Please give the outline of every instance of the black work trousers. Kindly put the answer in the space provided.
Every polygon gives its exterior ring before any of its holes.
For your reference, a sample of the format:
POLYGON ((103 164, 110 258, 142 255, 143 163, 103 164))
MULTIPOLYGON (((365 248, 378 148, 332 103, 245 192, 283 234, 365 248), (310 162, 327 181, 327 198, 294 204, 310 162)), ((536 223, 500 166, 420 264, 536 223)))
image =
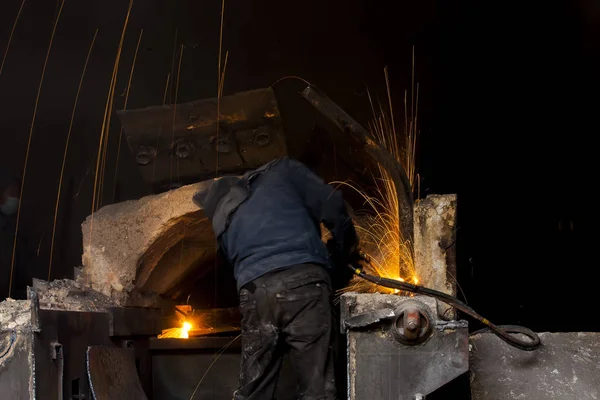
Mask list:
POLYGON ((269 273, 244 286, 240 292, 240 308, 242 316, 242 355, 240 377, 240 387, 234 394, 234 400, 273 400, 284 353, 289 352, 292 365, 296 375, 298 400, 335 399, 336 395, 333 361, 332 339, 333 335, 331 300, 332 293, 329 275, 322 266, 310 264, 302 264, 269 273))

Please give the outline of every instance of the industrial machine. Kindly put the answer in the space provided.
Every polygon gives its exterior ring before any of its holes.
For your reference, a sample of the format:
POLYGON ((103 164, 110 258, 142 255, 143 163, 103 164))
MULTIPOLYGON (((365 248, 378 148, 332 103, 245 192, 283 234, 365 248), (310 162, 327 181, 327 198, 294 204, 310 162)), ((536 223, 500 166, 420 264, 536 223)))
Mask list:
MULTIPOLYGON (((145 286, 136 286, 128 296, 146 299, 150 287, 156 295, 146 304, 112 303, 109 297, 97 295, 83 280, 50 283, 38 281, 29 290, 29 300, 0 303, 0 398, 22 399, 171 400, 206 399, 229 399, 237 384, 240 357, 239 314, 235 306, 235 291, 222 290, 226 295, 212 299, 216 303, 208 309, 194 309, 191 305, 209 301, 210 287, 233 285, 233 279, 208 273, 187 274, 191 271, 214 269, 214 258, 198 259, 174 257, 169 271, 186 271, 185 279, 171 280, 174 286, 164 287, 155 275, 162 270, 157 267, 151 272, 148 259, 143 257, 133 265, 145 274, 145 286)), ((236 174, 286 154, 285 136, 277 102, 272 89, 263 89, 198 102, 119 112, 129 147, 143 178, 158 194, 188 184, 213 178, 217 174, 236 174)), ((439 312, 437 300, 423 296, 348 293, 341 297, 341 333, 347 345, 346 381, 348 399, 423 399, 469 370, 468 324, 461 320, 450 320, 439 312)), ((308 87, 302 94, 330 123, 348 133, 370 158, 383 165, 394 179, 402 220, 401 230, 405 237, 413 238, 412 193, 403 169, 359 124, 315 88, 308 87)), ((277 399, 295 399, 295 384, 289 363, 285 362, 277 390, 277 399)), ((171 254, 165 250, 152 256, 170 261, 171 254)), ((208 246, 212 243, 190 241, 187 246, 208 246)), ((173 229, 163 234, 174 236, 173 229)))

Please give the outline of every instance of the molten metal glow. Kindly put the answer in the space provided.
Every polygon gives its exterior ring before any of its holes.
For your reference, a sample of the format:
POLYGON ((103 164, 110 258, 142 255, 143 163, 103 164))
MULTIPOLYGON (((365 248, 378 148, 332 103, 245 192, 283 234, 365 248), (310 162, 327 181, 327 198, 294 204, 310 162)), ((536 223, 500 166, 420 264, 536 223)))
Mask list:
POLYGON ((182 338, 186 338, 185 339, 189 338, 189 331, 191 330, 192 326, 189 322, 185 321, 181 329, 180 336, 178 337, 182 338))
POLYGON ((181 327, 165 329, 158 337, 159 339, 172 338, 180 338, 185 339, 189 338, 189 332, 192 328, 192 324, 184 320, 181 327))

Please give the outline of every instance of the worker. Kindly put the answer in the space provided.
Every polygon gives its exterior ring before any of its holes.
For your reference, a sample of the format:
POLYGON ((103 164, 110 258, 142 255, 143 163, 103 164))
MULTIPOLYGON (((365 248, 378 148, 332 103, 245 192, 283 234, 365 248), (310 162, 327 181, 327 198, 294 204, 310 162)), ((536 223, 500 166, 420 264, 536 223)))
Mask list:
POLYGON ((299 399, 336 399, 336 389, 333 366, 332 341, 334 329, 332 319, 332 292, 331 273, 336 274, 331 259, 338 265, 350 261, 357 252, 358 239, 341 193, 325 183, 303 164, 284 156, 240 177, 227 176, 214 180, 211 186, 194 194, 194 201, 211 221, 218 244, 219 251, 233 268, 238 290, 241 315, 242 347, 240 385, 233 395, 235 400, 273 399, 283 356, 288 351, 297 379, 297 395, 299 399), (326 245, 321 238, 321 222, 333 236, 326 245))
POLYGON ((10 179, 3 183, 0 195, 0 229, 7 227, 10 223, 11 218, 17 213, 19 202, 19 182, 13 179, 10 179))

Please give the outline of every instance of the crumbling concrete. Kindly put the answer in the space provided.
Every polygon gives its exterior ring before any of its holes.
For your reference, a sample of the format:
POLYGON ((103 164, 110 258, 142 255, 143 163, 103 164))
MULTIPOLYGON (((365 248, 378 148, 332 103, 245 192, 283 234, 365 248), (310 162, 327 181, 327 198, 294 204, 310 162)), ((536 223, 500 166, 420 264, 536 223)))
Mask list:
POLYGON ((46 309, 70 311, 91 312, 106 312, 112 307, 116 306, 115 302, 107 296, 92 289, 85 287, 83 283, 67 279, 59 280, 55 280, 50 282, 34 279, 33 282, 33 288, 38 296, 40 309, 46 309))
POLYGON ((83 266, 81 279, 84 284, 112 299, 118 305, 131 304, 129 294, 134 291, 141 292, 153 291, 155 286, 157 291, 167 291, 189 275, 198 265, 214 257, 215 245, 210 222, 204 216, 202 212, 192 201, 193 193, 209 184, 205 181, 160 194, 106 206, 87 218, 82 225, 83 241, 83 266), (177 258, 177 263, 161 267, 161 261, 166 254, 168 259, 175 259, 173 248, 184 240, 192 241, 198 250, 191 255, 177 258), (158 280, 152 277, 154 270, 158 267, 162 279, 158 280))
MULTIPOLYGON (((416 203, 414 210, 414 248, 415 268, 420 281, 419 284, 451 295, 456 295, 456 255, 455 251, 456 235, 456 224, 457 196, 453 194, 446 195, 431 195, 416 203)), ((438 312, 440 316, 449 319, 455 318, 451 307, 442 303, 438 303, 438 312)))
POLYGON ((600 400, 600 333, 573 332, 575 333, 539 333, 543 345, 534 352, 524 352, 508 345, 491 333, 474 335, 471 339, 471 391, 473 400, 494 400, 517 399, 537 400, 556 399, 600 400))

